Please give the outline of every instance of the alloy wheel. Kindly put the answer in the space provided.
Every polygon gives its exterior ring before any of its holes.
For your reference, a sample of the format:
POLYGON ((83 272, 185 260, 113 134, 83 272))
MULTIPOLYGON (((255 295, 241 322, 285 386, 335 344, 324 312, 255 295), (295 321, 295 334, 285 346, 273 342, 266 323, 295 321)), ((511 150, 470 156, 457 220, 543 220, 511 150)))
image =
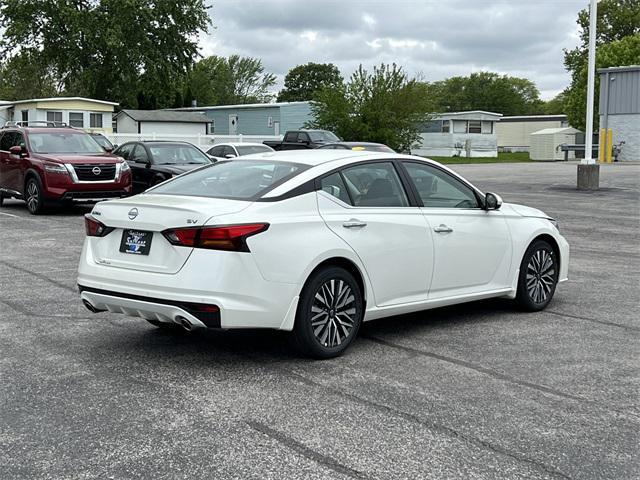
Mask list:
POLYGON ((34 180, 30 180, 27 186, 26 199, 27 207, 30 212, 35 212, 38 210, 40 199, 40 195, 39 191, 38 186, 34 180))
POLYGON ((556 268, 554 259, 551 252, 545 249, 538 249, 530 257, 526 273, 526 287, 528 295, 532 301, 539 304, 545 302, 552 293, 555 285, 556 268))
POLYGON ((315 294, 311 307, 311 324, 314 336, 321 345, 331 348, 341 345, 351 334, 356 324, 356 300, 350 285, 341 279, 330 279, 321 285, 315 294))

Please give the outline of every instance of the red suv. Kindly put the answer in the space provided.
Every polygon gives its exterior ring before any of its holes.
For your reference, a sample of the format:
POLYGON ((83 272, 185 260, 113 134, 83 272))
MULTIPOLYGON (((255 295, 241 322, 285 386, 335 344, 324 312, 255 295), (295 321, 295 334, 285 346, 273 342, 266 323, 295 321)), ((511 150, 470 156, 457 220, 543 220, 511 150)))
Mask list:
POLYGON ((14 197, 25 200, 29 212, 33 214, 41 213, 46 203, 57 203, 90 202, 126 196, 131 194, 132 177, 129 165, 121 158, 106 151, 86 132, 62 125, 32 127, 15 124, 0 128, 0 207, 4 198, 14 197))

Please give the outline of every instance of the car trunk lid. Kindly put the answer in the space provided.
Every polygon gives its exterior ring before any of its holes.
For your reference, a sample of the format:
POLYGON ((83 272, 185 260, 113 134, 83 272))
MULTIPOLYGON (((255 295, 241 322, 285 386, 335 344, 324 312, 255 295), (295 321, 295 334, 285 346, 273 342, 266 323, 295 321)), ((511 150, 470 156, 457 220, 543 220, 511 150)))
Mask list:
POLYGON ((194 248, 173 245, 160 233, 166 229, 203 226, 210 218, 245 210, 252 202, 234 200, 154 194, 143 194, 131 198, 97 203, 92 212, 92 216, 106 226, 115 229, 103 237, 91 237, 93 257, 95 262, 110 267, 170 274, 178 272, 186 262, 194 248), (132 249, 124 244, 132 242, 131 234, 144 243, 150 242, 148 254, 126 253, 132 249))

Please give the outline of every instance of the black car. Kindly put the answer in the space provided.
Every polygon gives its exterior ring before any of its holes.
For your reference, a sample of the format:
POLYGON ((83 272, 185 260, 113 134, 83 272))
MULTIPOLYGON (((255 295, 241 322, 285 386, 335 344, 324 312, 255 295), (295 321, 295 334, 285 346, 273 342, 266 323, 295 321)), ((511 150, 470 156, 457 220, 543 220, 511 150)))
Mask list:
POLYGON ((206 154, 192 144, 184 142, 149 141, 127 142, 118 147, 113 153, 122 157, 127 161, 131 168, 133 176, 133 193, 139 193, 172 177, 213 162, 206 154))
POLYGON ((343 149, 357 151, 368 151, 388 153, 396 153, 395 151, 386 145, 380 143, 366 142, 335 142, 316 147, 322 149, 343 149))

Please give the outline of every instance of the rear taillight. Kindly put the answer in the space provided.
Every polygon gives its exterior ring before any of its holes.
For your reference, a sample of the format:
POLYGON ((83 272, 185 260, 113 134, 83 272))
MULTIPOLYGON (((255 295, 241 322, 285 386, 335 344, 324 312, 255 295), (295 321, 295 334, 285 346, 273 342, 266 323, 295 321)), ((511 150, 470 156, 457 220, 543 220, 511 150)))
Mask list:
POLYGON ((172 244, 178 246, 230 251, 249 252, 249 250, 246 239, 251 236, 262 232, 268 229, 269 223, 256 223, 254 224, 231 225, 221 226, 186 228, 179 228, 166 230, 162 232, 165 238, 172 244))
POLYGON ((103 224, 97 220, 89 214, 85 214, 85 227, 87 236, 102 237, 106 236, 109 233, 115 229, 112 227, 108 227, 103 224))

